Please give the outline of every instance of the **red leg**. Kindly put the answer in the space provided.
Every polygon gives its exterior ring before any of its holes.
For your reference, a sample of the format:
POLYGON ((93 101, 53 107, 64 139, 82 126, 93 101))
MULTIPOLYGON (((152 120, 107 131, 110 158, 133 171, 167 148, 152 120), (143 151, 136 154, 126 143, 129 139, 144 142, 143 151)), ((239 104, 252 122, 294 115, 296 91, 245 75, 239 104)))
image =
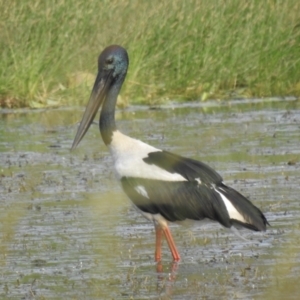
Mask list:
POLYGON ((163 231, 161 227, 159 226, 155 226, 156 237, 156 241, 155 256, 155 261, 157 262, 161 261, 161 253, 162 239, 162 235, 163 231))
POLYGON ((174 241, 170 230, 168 226, 167 226, 162 229, 166 238, 167 242, 173 257, 173 260, 177 262, 178 261, 180 260, 180 256, 178 251, 177 249, 174 241))

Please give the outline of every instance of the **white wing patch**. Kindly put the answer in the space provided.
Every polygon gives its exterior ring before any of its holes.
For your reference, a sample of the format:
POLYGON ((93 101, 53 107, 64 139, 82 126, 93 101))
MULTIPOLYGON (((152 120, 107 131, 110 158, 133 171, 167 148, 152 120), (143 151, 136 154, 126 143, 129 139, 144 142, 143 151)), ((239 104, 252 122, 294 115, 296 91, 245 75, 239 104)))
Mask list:
POLYGON ((248 223, 245 219, 237 210, 233 205, 222 193, 217 190, 215 190, 221 197, 225 205, 229 215, 230 219, 234 219, 245 223, 248 223))
POLYGON ((147 192, 144 186, 138 185, 140 186, 136 186, 135 189, 139 194, 149 199, 148 193, 147 192))
POLYGON ((169 181, 186 181, 186 179, 181 175, 177 173, 171 173, 155 165, 147 164, 142 160, 147 157, 149 153, 153 152, 162 151, 138 140, 131 138, 125 135, 118 131, 114 131, 111 144, 109 145, 109 149, 113 158, 116 174, 119 179, 123 177, 132 177, 149 179, 169 181))
POLYGON ((195 181, 198 182, 199 185, 202 183, 200 178, 195 178, 195 181))

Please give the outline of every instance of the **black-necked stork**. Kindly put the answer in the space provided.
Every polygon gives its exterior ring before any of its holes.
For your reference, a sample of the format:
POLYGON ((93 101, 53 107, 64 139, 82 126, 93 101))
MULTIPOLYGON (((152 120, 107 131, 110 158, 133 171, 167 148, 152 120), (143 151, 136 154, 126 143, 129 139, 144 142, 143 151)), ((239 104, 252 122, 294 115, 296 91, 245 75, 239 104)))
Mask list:
POLYGON ((182 221, 186 219, 197 220, 208 219, 216 221, 228 228, 239 225, 255 231, 265 231, 268 222, 263 213, 246 198, 238 192, 224 184, 221 176, 209 166, 199 161, 181 156, 156 148, 136 139, 127 136, 118 131, 115 122, 115 108, 118 95, 126 75, 129 62, 127 51, 120 46, 114 45, 105 48, 98 58, 98 72, 91 95, 71 149, 75 149, 89 128, 99 108, 102 103, 99 125, 102 138, 111 153, 114 163, 115 172, 125 192, 142 214, 154 223, 156 235, 156 242, 155 261, 161 261, 161 246, 163 234, 166 239, 174 260, 179 261, 180 257, 168 226, 168 222, 182 221))

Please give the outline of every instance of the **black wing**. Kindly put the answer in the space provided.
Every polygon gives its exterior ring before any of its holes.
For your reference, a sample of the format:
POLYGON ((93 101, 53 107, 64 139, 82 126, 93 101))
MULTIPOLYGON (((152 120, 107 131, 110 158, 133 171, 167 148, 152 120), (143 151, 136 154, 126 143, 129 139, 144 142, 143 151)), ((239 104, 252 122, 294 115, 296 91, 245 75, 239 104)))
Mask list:
POLYGON ((245 223, 241 223, 236 220, 232 220, 234 224, 238 224, 253 230, 258 231, 266 231, 266 225, 270 225, 267 220, 263 213, 249 200, 237 191, 230 187, 229 187, 222 183, 216 185, 216 190, 223 194, 232 204, 243 216, 246 221, 245 223))
POLYGON ((199 178, 203 184, 214 184, 222 182, 222 178, 217 172, 207 165, 199 161, 183 157, 166 151, 150 152, 147 157, 142 160, 148 164, 153 164, 171 173, 177 173, 183 176, 186 180, 190 181, 194 181, 199 178))
POLYGON ((246 198, 232 188, 225 186, 222 182, 222 177, 215 171, 207 165, 199 161, 187 158, 166 151, 150 152, 147 157, 143 159, 145 163, 155 165, 171 173, 177 173, 184 177, 187 181, 170 181, 141 178, 123 177, 121 180, 124 191, 138 208, 145 212, 153 214, 161 214, 167 221, 177 221, 186 219, 199 220, 206 218, 217 221, 226 227, 238 224, 253 230, 264 231, 268 223, 263 213, 246 198), (220 194, 220 193, 228 200, 243 217, 244 222, 230 218, 225 203, 220 194))
POLYGON ((225 206, 219 194, 212 189, 204 185, 198 184, 195 180, 194 182, 184 181, 164 181, 148 179, 127 177, 123 177, 121 180, 122 186, 125 192, 135 205, 144 212, 155 214, 161 214, 167 221, 179 221, 187 219, 200 220, 207 218, 218 221, 225 227, 231 227, 232 224, 225 206), (139 189, 143 189, 142 193, 139 189))

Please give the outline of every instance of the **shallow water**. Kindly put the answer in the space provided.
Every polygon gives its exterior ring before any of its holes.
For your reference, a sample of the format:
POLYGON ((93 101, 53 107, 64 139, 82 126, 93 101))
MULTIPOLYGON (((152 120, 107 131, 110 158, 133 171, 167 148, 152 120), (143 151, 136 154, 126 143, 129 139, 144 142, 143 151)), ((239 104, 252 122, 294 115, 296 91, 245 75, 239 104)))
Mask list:
POLYGON ((300 198, 300 101, 267 101, 251 100, 224 103, 212 102, 197 104, 172 105, 154 109, 143 107, 132 107, 117 113, 118 126, 125 133, 158 147, 201 160, 209 164, 221 173, 225 182, 243 193, 262 209, 271 224, 266 233, 256 233, 244 229, 239 231, 248 241, 243 240, 230 231, 217 224, 208 222, 193 223, 183 226, 171 225, 172 231, 182 258, 178 265, 172 264, 169 251, 164 244, 162 267, 154 264, 154 230, 152 225, 133 209, 114 177, 111 159, 99 135, 98 126, 93 126, 75 151, 69 151, 82 113, 82 108, 75 109, 0 111, 0 299, 258 299, 298 299, 300 266, 300 198))

